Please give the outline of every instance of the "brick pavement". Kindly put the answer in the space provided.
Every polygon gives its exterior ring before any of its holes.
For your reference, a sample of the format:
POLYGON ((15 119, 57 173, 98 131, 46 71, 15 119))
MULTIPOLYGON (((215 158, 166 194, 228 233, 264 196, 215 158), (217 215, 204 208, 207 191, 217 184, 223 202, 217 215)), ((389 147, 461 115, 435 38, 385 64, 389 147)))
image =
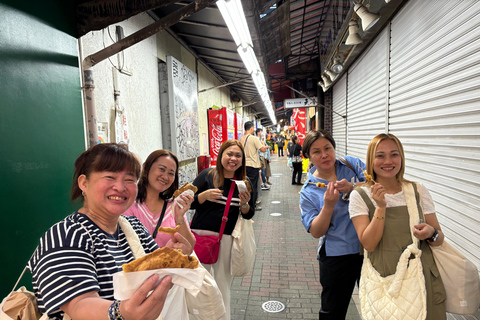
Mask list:
MULTIPOLYGON (((318 312, 320 308, 320 296, 321 288, 318 277, 319 269, 316 253, 318 241, 305 231, 300 219, 299 202, 299 193, 301 186, 291 185, 291 172, 287 165, 286 157, 279 158, 276 154, 272 156, 271 167, 273 176, 269 179, 273 184, 270 191, 263 191, 261 206, 263 210, 257 211, 254 218, 254 230, 257 242, 257 249, 255 265, 251 275, 241 278, 234 278, 231 293, 232 320, 281 319, 318 319, 318 312), (272 313, 262 310, 262 304, 269 301, 279 301, 285 305, 285 309, 280 312, 272 313), (279 216, 272 216, 271 213, 279 213, 279 216), (280 203, 271 203, 278 200, 280 203)), ((357 310, 358 302, 358 294, 355 290, 347 315, 347 320, 361 320, 357 310)), ((271 305, 272 310, 277 305, 271 305)))

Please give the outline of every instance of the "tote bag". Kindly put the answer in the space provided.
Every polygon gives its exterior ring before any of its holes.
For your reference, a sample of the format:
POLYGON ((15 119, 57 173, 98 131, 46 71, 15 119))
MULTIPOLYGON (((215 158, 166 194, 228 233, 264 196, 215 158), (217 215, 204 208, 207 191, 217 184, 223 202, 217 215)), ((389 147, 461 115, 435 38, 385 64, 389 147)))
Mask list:
POLYGON ((438 269, 445 287, 446 295, 446 311, 452 313, 464 315, 475 315, 480 305, 480 295, 478 270, 475 265, 459 252, 444 240, 443 244, 439 246, 430 246, 438 269))
POLYGON ((233 241, 231 254, 230 271, 232 276, 237 277, 242 277, 248 275, 253 268, 255 260, 256 248, 255 238, 253 228, 253 221, 250 219, 244 219, 241 214, 240 214, 232 234, 233 241))

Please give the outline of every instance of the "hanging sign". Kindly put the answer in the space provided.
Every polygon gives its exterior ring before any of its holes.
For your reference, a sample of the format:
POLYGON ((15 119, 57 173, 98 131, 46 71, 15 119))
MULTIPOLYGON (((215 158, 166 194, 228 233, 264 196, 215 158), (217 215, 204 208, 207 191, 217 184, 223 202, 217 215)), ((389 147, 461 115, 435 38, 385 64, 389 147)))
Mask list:
POLYGON ((312 107, 316 107, 318 106, 318 102, 317 97, 311 97, 307 98, 284 99, 284 104, 285 108, 297 108, 312 107))

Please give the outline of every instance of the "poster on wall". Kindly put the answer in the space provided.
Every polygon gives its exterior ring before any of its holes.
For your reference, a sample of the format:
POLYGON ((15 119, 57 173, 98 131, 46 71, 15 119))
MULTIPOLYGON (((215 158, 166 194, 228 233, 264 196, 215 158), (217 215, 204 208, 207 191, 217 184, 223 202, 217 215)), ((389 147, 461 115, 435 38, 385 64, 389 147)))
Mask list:
POLYGON ((108 122, 97 122, 98 141, 99 145, 101 143, 105 143, 109 142, 108 131, 108 122))
POLYGON ((200 153, 198 113, 197 80, 197 75, 179 61, 171 56, 167 56, 168 83, 169 97, 169 103, 171 119, 172 152, 176 154, 179 160, 182 161, 198 157, 200 153))

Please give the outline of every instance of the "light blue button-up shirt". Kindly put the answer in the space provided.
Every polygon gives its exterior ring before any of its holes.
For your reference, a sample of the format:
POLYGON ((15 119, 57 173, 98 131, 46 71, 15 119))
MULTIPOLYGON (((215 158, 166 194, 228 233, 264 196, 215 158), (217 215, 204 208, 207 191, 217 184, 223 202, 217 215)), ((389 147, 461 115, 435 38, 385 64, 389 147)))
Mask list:
MULTIPOLYGON (((325 243, 326 256, 338 256, 359 253, 360 249, 360 243, 355 229, 349 216, 348 207, 348 201, 343 200, 340 194, 340 198, 335 206, 330 223, 330 225, 325 235, 321 239, 319 243, 319 248, 325 243)), ((300 197, 300 207, 302 222, 306 230, 309 232, 313 219, 319 214, 324 204, 324 194, 327 188, 319 188, 307 182, 319 183, 319 181, 328 185, 329 181, 312 176, 316 169, 313 166, 308 173, 307 179, 301 190, 300 197)), ((365 169, 365 164, 359 159, 354 157, 347 156, 343 157, 350 163, 355 172, 348 168, 345 164, 336 159, 336 173, 338 181, 345 179, 350 182, 354 182, 365 181, 365 177, 363 172, 358 166, 365 169)))

